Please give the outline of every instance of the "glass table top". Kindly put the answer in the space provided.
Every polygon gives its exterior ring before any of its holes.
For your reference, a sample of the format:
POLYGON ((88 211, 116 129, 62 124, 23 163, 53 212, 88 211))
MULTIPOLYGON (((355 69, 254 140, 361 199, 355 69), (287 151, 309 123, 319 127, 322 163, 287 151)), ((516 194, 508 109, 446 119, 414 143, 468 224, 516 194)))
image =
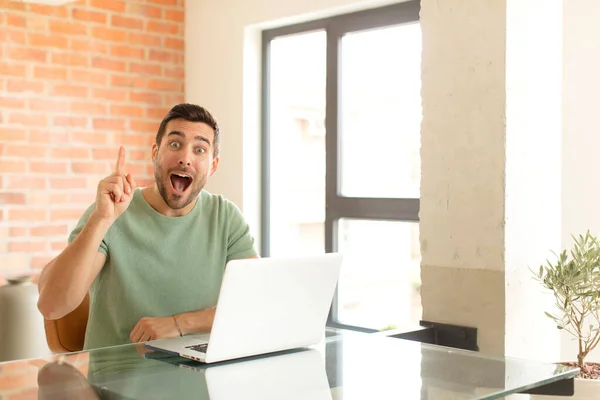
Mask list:
POLYGON ((223 399, 284 399, 347 400, 373 398, 413 400, 434 400, 495 399, 558 380, 574 377, 579 370, 558 365, 508 358, 487 356, 480 353, 453 349, 393 338, 344 331, 328 330, 321 343, 309 348, 208 365, 165 354, 149 351, 142 344, 126 345, 37 359, 0 363, 0 399, 4 395, 43 399, 223 399))

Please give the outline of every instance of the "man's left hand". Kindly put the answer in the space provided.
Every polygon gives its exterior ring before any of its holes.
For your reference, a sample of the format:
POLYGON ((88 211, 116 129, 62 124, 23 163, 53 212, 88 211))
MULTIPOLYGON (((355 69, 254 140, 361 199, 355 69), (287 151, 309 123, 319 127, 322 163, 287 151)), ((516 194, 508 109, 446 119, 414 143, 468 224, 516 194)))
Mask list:
POLYGON ((130 339, 132 343, 144 342, 152 340, 170 338, 180 336, 175 321, 172 316, 167 317, 155 317, 157 318, 147 317, 140 319, 130 334, 130 339))

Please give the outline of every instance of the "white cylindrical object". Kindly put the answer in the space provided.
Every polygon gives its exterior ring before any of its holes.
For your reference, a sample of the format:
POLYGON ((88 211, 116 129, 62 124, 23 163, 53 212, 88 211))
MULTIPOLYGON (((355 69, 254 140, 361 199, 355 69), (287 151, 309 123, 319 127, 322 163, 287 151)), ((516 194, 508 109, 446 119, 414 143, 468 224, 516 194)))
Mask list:
POLYGON ((37 308, 38 294, 37 286, 31 282, 31 277, 20 277, 7 280, 8 284, 0 288, 0 362, 6 361, 44 356, 51 353, 47 345, 44 327, 44 319, 37 308))

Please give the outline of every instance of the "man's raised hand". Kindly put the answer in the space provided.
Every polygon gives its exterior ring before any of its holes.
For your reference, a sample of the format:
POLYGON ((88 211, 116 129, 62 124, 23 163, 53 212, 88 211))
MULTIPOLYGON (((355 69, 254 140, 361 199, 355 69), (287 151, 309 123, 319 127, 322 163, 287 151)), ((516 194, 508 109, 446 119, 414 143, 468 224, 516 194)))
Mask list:
POLYGON ((113 173, 99 182, 96 199, 96 213, 99 218, 114 221, 126 210, 130 203, 135 189, 135 182, 131 175, 125 172, 125 150, 122 145, 119 150, 115 169, 113 173))

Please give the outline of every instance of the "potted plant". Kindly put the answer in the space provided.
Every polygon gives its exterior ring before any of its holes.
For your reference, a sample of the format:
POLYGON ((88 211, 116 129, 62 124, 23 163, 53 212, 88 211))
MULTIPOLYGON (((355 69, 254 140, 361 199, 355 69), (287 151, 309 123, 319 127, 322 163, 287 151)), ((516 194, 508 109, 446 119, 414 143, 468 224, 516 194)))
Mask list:
MULTIPOLYGON (((578 349, 575 361, 560 363, 567 365, 579 367, 581 371, 575 381, 575 397, 567 397, 574 400, 600 399, 600 363, 587 362, 585 357, 600 344, 600 241, 588 231, 584 235, 572 236, 574 243, 568 254, 564 249, 553 262, 549 260, 535 272, 535 276, 545 289, 550 290, 554 296, 557 313, 544 312, 555 322, 558 329, 566 331, 577 341, 578 349)), ((532 396, 532 399, 546 398, 545 396, 532 396)), ((548 398, 557 399, 561 397, 552 396, 548 398)))

